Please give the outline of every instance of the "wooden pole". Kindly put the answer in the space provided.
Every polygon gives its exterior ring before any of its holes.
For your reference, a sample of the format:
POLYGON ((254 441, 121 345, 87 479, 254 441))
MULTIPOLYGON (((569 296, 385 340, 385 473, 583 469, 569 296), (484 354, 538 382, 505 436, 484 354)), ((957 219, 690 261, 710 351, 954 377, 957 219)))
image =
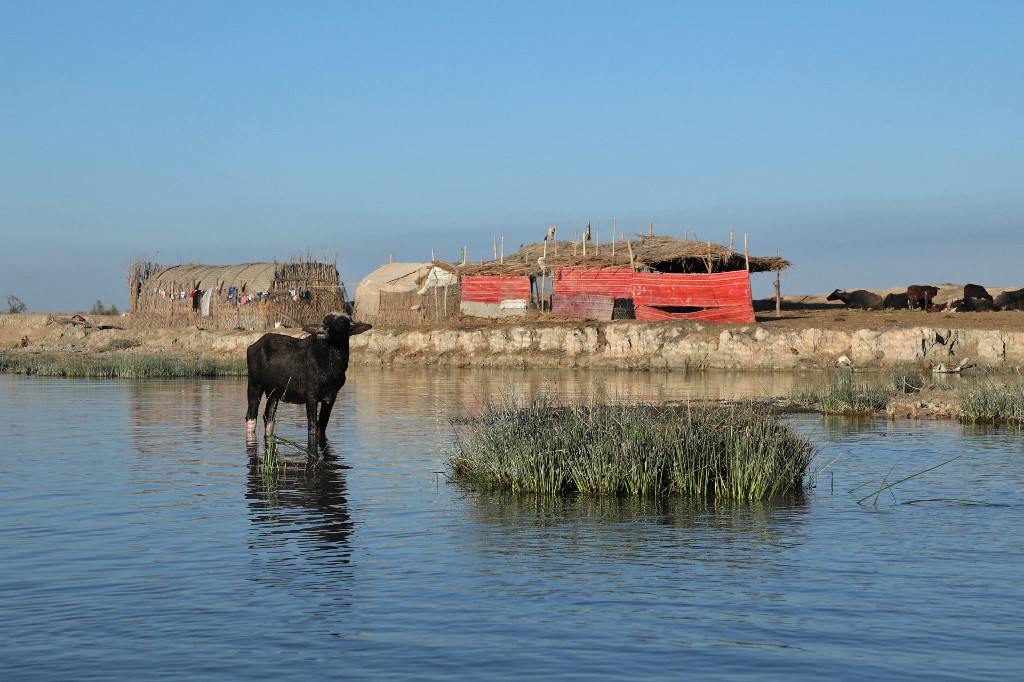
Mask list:
POLYGON ((432 247, 431 252, 431 258, 432 262, 436 261, 435 251, 432 247))
POLYGON ((729 248, 730 256, 733 252, 734 236, 734 229, 731 229, 730 232, 729 248))
POLYGON ((542 313, 544 310, 544 304, 546 276, 546 261, 547 241, 545 241, 543 247, 543 253, 540 264, 541 266, 541 275, 539 295, 540 301, 540 309, 542 313))
POLYGON ((750 271, 749 259, 748 250, 748 237, 747 233, 744 233, 744 246, 745 266, 747 271, 750 271))
POLYGON ((545 241, 543 247, 543 255, 540 262, 541 268, 541 276, 539 290, 539 308, 542 313, 544 310, 544 302, 546 259, 547 241, 545 241))
POLYGON ((494 240, 493 247, 494 255, 493 253, 495 261, 498 257, 497 248, 497 238, 495 235, 493 239, 494 240))
POLYGON ((628 248, 630 260, 630 265, 631 271, 635 271, 634 261, 634 257, 631 245, 631 240, 626 242, 628 248))
POLYGON ((501 242, 501 250, 500 261, 502 265, 504 261, 504 238, 502 235, 501 242))
POLYGON ((653 222, 651 222, 650 224, 649 222, 649 227, 648 236, 653 236, 653 222))
MULTIPOLYGON (((776 269, 776 276, 774 284, 776 303, 776 317, 781 317, 781 304, 780 281, 780 271, 776 269)), ((777 248, 777 258, 779 254, 779 252, 777 248)))

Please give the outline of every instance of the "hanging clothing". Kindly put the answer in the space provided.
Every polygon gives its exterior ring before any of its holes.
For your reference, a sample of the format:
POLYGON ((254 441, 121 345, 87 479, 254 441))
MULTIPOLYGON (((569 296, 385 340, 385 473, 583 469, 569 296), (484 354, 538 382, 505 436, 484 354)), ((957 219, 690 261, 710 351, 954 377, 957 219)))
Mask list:
POLYGON ((203 317, 210 317, 210 307, 214 290, 212 288, 204 291, 201 300, 201 313, 203 317))

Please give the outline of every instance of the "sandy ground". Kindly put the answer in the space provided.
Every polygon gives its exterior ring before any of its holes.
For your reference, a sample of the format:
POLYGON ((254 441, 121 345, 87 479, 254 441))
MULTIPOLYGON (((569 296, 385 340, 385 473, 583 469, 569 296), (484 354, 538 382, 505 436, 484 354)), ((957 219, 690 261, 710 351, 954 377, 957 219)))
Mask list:
POLYGON ((802 329, 811 328, 853 331, 860 329, 872 329, 877 330, 899 328, 928 327, 1014 331, 1024 331, 1024 311, 1007 311, 980 313, 933 313, 905 310, 868 311, 847 309, 843 306, 816 304, 795 304, 784 301, 781 316, 775 317, 774 302, 764 302, 771 310, 758 310, 756 314, 757 323, 767 328, 790 329, 802 329))
MULTIPOLYGON (((769 328, 794 329, 817 328, 851 332, 860 329, 880 330, 897 328, 936 327, 1014 331, 1024 331, 1024 311, 1007 311, 980 313, 927 312, 916 310, 889 310, 869 311, 850 309, 840 302, 827 301, 827 293, 813 295, 783 296, 781 316, 776 317, 774 299, 755 301, 756 321, 769 328)), ((962 297, 964 284, 947 283, 936 285, 940 291, 933 302, 941 305, 962 297)), ((884 290, 864 288, 883 297, 890 293, 905 293, 905 289, 893 288, 884 290)), ((986 287, 993 297, 1009 289, 986 287)))

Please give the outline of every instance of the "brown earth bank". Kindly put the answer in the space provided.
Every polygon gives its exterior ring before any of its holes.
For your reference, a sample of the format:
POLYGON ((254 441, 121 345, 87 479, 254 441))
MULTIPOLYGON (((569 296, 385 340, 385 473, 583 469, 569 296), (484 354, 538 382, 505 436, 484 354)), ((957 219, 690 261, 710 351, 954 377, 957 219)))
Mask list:
MULTIPOLYGON (((756 322, 751 324, 719 324, 684 321, 662 322, 557 320, 538 316, 497 321, 467 318, 445 325, 379 328, 352 338, 352 364, 559 368, 787 370, 828 368, 839 364, 859 369, 906 367, 929 369, 939 365, 954 366, 962 363, 1000 370, 1024 368, 1024 311, 961 313, 900 310, 869 311, 849 309, 820 295, 783 298, 781 313, 776 314, 774 300, 755 301, 756 322)), ((223 359, 242 358, 247 347, 265 332, 249 331, 213 331, 193 327, 133 331, 126 316, 88 316, 87 324, 77 323, 67 314, 0 314, 0 351, 22 353, 155 353, 223 359)), ((962 285, 942 285, 936 301, 949 300, 962 290, 962 285)), ((303 335, 298 329, 281 329, 280 333, 303 335)))

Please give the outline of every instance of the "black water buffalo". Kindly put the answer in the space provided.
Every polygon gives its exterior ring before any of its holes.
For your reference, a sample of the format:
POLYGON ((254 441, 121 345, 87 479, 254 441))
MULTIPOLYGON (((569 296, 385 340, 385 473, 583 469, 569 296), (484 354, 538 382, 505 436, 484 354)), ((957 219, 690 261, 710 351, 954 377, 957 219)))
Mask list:
POLYGON ((907 290, 908 302, 910 308, 917 308, 919 300, 922 303, 921 307, 926 310, 930 308, 932 299, 938 294, 938 288, 930 285, 910 285, 907 290))
POLYGON ((871 309, 878 309, 882 307, 883 300, 881 296, 866 290, 857 290, 849 292, 837 289, 826 298, 830 301, 840 300, 850 308, 871 309))
POLYGON ((326 429, 337 394, 345 382, 349 356, 349 337, 370 330, 372 325, 352 321, 346 314, 328 314, 319 326, 312 325, 302 328, 312 335, 301 339, 274 333, 265 334, 247 349, 248 383, 248 408, 246 413, 247 437, 254 441, 260 400, 264 394, 268 397, 264 412, 265 431, 268 435, 279 401, 306 405, 308 442, 311 448, 316 447, 317 439, 324 440, 326 429))
POLYGON ((901 309, 905 309, 909 308, 909 300, 906 293, 901 293, 895 294, 889 293, 882 302, 882 308, 888 310, 901 309))
POLYGON ((1001 310, 1024 310, 1024 289, 1012 291, 1007 291, 1000 294, 994 299, 994 305, 1001 310))
POLYGON ((993 302, 993 298, 982 285, 968 284, 964 286, 964 292, 963 299, 984 299, 990 302, 993 302))
POLYGON ((957 299, 949 303, 946 308, 955 312, 986 312, 999 310, 992 301, 982 298, 973 298, 957 299))

